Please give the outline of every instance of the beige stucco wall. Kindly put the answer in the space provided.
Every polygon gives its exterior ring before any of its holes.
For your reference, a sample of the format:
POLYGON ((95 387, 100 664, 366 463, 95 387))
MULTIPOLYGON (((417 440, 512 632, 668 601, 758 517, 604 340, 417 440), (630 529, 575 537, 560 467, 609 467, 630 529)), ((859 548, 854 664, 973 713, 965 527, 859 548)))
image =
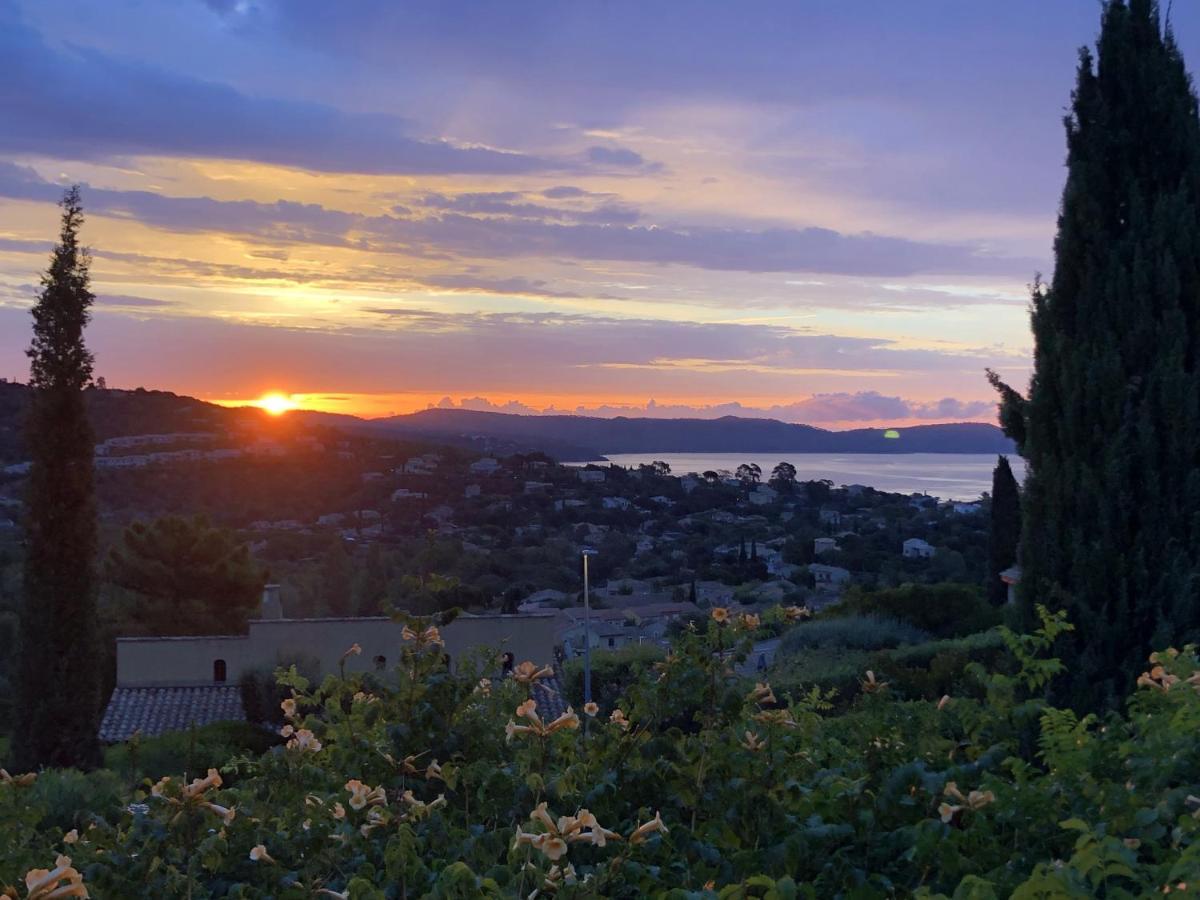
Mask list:
MULTIPOLYGON (((233 684, 249 669, 274 666, 282 659, 300 654, 318 659, 322 674, 335 672, 343 653, 354 643, 360 644, 363 654, 346 659, 347 671, 373 671, 375 656, 384 656, 390 669, 400 657, 402 626, 386 618, 340 618, 334 619, 257 620, 250 623, 248 635, 165 638, 117 638, 117 684, 123 686, 212 684, 214 659, 226 660, 226 681, 233 684)), ((440 631, 454 665, 469 651, 480 646, 513 652, 516 661, 550 662, 554 654, 556 615, 512 615, 461 616, 440 631)))

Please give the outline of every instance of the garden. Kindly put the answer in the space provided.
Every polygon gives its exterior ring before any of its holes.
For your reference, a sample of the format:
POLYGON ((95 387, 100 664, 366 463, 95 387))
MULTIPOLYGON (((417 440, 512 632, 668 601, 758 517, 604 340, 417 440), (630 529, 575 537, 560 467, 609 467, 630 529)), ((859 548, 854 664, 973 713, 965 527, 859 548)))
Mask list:
MULTIPOLYGON (((987 663, 971 658, 953 678, 954 692, 930 699, 926 684, 894 682, 884 671, 861 671, 849 703, 830 688, 794 684, 786 689, 735 674, 758 635, 783 629, 785 641, 819 647, 822 624, 795 608, 776 608, 761 617, 714 609, 708 619, 683 630, 666 656, 642 659, 620 693, 552 717, 538 706, 536 685, 550 673, 527 662, 503 680, 489 677, 497 661, 481 654, 451 675, 441 663, 440 621, 409 619, 403 655, 390 679, 341 672, 313 684, 294 668, 280 671, 282 725, 273 743, 214 761, 212 749, 112 747, 105 770, 0 774, 0 895, 15 898, 95 897, 282 898, 668 897, 675 898, 1091 897, 1192 896, 1200 882, 1200 664, 1194 648, 1168 649, 1150 659, 1122 714, 1079 717, 1040 699, 1063 666, 1053 656, 1055 641, 1072 627, 1062 614, 1042 611, 1040 628, 1024 635, 997 625, 986 636, 987 663)), ((907 660, 915 670, 934 657, 907 660)))

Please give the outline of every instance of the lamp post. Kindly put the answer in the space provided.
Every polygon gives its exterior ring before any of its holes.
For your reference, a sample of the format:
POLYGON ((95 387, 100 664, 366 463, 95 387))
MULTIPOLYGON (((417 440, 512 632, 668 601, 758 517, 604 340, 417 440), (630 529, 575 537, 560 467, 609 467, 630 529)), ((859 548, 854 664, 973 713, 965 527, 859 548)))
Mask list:
POLYGON ((590 650, 590 607, 588 559, 598 552, 591 548, 582 549, 583 567, 585 622, 584 647, 584 696, 585 704, 592 702, 591 683, 590 650))

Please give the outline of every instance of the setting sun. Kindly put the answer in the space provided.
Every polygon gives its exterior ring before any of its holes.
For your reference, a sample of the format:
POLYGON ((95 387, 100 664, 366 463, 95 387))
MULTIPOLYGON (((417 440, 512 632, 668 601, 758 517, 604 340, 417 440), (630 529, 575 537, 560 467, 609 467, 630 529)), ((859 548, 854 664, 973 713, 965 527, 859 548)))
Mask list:
POLYGON ((252 404, 264 410, 271 415, 277 416, 296 408, 296 404, 289 395, 275 392, 266 394, 252 404))

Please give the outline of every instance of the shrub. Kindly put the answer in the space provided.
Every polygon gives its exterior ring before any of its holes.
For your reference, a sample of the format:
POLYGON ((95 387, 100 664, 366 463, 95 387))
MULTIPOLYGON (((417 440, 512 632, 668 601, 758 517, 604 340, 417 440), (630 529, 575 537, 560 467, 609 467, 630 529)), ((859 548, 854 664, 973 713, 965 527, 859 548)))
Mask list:
MULTIPOLYGON (((664 652, 655 645, 644 644, 629 646, 615 650, 593 650, 591 654, 592 684, 593 700, 605 708, 611 709, 637 679, 643 676, 652 665, 663 658, 664 652)), ((584 700, 584 662, 581 656, 568 661, 564 668, 564 688, 568 702, 581 709, 584 700)))
POLYGON ((977 663, 993 669, 1001 666, 1005 648, 1001 635, 996 630, 971 635, 965 638, 933 641, 917 645, 879 652, 871 658, 870 665, 891 683, 897 692, 910 699, 922 698, 935 700, 946 694, 960 695, 976 688, 967 675, 967 665, 977 663))
POLYGON ((145 777, 202 773, 211 767, 218 767, 236 756, 246 755, 257 756, 282 742, 277 734, 257 724, 233 721, 210 724, 184 732, 174 732, 153 737, 141 738, 108 747, 105 751, 105 765, 130 783, 145 777))
POLYGON ((859 650, 878 650, 908 644, 918 644, 930 639, 928 634, 912 625, 893 618, 887 618, 877 615, 853 615, 830 618, 823 618, 796 627, 784 634, 779 650, 786 655, 793 655, 814 648, 843 648, 859 650))
MULTIPOLYGON (((289 693, 276 682, 275 667, 262 666, 244 671, 239 680, 242 699, 248 722, 281 724, 283 720, 280 709, 280 703, 289 693)), ((320 672, 320 662, 310 654, 293 653, 281 655, 277 664, 277 668, 286 669, 294 664, 300 673, 310 680, 318 679, 320 672)))
POLYGON ((839 613, 885 616, 901 620, 925 631, 938 638, 956 637, 986 630, 1002 623, 1003 612, 986 601, 980 588, 971 585, 947 583, 937 584, 917 584, 907 583, 897 587, 873 591, 849 590, 835 609, 839 613))
POLYGON ((30 789, 28 800, 30 804, 42 810, 46 825, 62 831, 85 827, 93 816, 111 818, 120 811, 126 788, 116 773, 103 769, 85 774, 73 769, 44 771, 30 789))

